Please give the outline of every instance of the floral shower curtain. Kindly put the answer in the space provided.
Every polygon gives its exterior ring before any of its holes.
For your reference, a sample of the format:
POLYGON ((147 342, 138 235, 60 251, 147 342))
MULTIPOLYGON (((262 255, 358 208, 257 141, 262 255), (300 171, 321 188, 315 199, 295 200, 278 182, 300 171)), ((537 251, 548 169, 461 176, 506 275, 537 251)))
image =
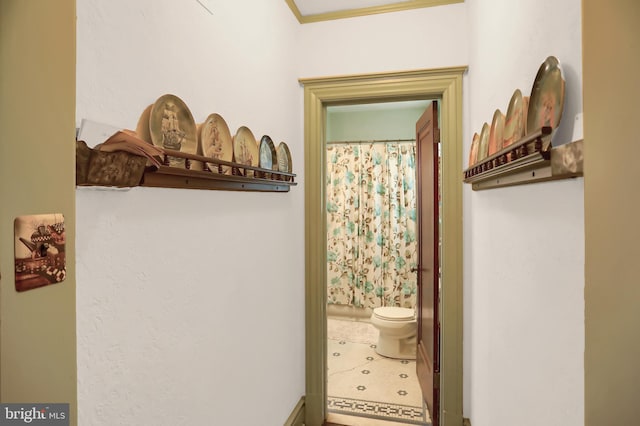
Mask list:
POLYGON ((411 142, 395 142, 391 143, 354 143, 329 145, 327 149, 327 243, 328 303, 371 308, 382 306, 396 306, 412 308, 416 307, 417 275, 410 270, 417 266, 416 219, 416 195, 415 144, 411 142))

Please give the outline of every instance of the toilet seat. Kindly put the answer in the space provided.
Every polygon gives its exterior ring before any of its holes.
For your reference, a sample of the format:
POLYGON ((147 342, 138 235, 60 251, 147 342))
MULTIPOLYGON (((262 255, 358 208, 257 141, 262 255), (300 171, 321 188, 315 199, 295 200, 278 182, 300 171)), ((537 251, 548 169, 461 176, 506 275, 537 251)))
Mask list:
POLYGON ((414 310, 409 308, 393 307, 378 307, 373 310, 374 315, 380 319, 388 321, 395 321, 399 322, 408 321, 415 319, 415 315, 414 310))

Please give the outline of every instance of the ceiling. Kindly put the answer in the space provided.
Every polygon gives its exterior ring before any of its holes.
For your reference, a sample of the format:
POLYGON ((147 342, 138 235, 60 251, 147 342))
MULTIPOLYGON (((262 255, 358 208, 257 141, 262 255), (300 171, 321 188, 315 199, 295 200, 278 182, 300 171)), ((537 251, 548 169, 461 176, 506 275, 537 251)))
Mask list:
POLYGON ((461 3, 465 0, 411 0, 407 1, 389 0, 285 0, 300 23, 307 23, 352 17, 383 13, 455 3, 461 3))

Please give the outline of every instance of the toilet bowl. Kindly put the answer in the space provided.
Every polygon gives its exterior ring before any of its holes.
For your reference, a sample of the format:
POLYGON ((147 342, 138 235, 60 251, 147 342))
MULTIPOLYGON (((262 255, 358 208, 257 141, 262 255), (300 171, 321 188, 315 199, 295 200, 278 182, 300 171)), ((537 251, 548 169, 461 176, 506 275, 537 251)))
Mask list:
POLYGON ((395 307, 379 307, 374 309, 371 318, 372 325, 379 330, 379 337, 377 345, 375 349, 378 354, 387 357, 401 359, 416 359, 416 336, 417 324, 414 309, 395 307))

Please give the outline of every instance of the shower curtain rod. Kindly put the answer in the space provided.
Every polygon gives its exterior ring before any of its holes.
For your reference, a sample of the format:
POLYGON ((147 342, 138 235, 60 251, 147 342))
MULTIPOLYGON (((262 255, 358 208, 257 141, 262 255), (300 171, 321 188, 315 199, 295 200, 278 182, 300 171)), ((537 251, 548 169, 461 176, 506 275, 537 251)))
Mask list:
POLYGON ((398 139, 376 140, 369 140, 347 141, 327 141, 326 143, 327 145, 340 144, 352 144, 375 143, 382 143, 405 142, 415 142, 415 138, 413 139, 398 139))

